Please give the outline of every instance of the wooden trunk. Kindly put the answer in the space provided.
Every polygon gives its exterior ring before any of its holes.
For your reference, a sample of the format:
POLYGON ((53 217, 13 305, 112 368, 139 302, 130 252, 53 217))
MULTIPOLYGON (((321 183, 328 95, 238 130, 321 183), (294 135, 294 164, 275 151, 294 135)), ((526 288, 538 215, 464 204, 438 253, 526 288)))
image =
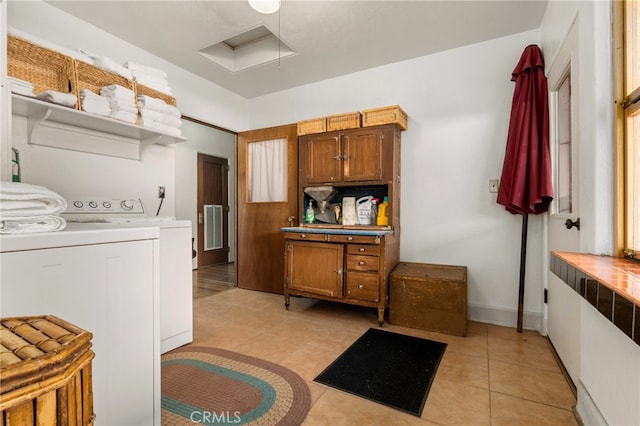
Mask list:
POLYGON ((91 361, 95 355, 91 349, 92 334, 53 316, 41 316, 37 317, 20 317, 0 319, 0 410, 0 425, 85 426, 94 424, 91 361))
POLYGON ((467 322, 467 268, 463 266, 440 265, 402 262, 393 271, 390 276, 389 319, 391 324, 462 336, 466 336, 467 322))

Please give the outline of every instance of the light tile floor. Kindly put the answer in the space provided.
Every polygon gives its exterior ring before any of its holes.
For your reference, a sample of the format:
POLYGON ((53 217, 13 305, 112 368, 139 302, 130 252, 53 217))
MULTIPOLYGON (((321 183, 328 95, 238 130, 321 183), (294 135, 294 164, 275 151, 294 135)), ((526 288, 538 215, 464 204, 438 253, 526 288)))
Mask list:
POLYGON ((375 310, 302 298, 292 298, 290 310, 285 310, 283 296, 241 289, 218 283, 213 288, 194 279, 194 323, 194 344, 218 347, 272 361, 293 370, 306 380, 311 391, 312 405, 304 425, 537 425, 547 424, 578 425, 572 411, 576 401, 548 345, 547 339, 535 332, 518 333, 514 329, 470 321, 467 338, 384 324, 383 329, 444 342, 448 344, 420 418, 390 408, 314 382, 314 378, 370 327, 378 327, 375 310))

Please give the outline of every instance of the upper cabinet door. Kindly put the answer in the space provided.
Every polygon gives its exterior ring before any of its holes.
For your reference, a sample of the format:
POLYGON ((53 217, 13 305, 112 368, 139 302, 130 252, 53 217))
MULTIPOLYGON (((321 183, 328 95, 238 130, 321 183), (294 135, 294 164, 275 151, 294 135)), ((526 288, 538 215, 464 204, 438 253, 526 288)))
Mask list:
POLYGON ((340 134, 336 132, 305 136, 300 139, 301 161, 301 174, 302 180, 308 183, 332 183, 342 181, 343 175, 343 171, 342 152, 340 134))
POLYGON ((342 144, 343 148, 343 180, 348 182, 367 181, 382 181, 383 169, 382 143, 383 139, 381 130, 363 129, 343 134, 342 144))
POLYGON ((365 128, 309 135, 300 137, 300 175, 302 184, 341 184, 359 182, 376 183, 388 180, 387 174, 392 175, 393 153, 393 131, 388 125, 387 128, 365 128), (384 161, 386 156, 388 165, 386 171, 384 161), (388 139, 390 143, 385 143, 385 134, 388 139))

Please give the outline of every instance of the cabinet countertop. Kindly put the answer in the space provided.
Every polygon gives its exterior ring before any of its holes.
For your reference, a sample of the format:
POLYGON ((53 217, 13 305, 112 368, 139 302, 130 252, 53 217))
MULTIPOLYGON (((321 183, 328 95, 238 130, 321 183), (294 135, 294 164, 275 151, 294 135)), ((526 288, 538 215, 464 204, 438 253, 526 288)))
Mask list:
POLYGON ((378 236, 391 235, 394 231, 391 229, 356 229, 334 228, 318 228, 299 226, 297 227, 285 227, 281 228, 282 232, 294 233, 321 234, 355 235, 368 236, 378 236))

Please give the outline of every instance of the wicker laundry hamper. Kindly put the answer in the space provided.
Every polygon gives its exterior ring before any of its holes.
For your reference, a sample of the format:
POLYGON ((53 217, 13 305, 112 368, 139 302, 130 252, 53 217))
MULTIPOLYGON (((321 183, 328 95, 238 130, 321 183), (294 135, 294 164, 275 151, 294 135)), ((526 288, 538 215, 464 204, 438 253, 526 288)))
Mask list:
POLYGON ((92 334, 54 316, 35 316, 31 317, 0 318, 0 425, 85 426, 94 424, 92 382, 92 360, 94 356, 91 346, 92 334))

